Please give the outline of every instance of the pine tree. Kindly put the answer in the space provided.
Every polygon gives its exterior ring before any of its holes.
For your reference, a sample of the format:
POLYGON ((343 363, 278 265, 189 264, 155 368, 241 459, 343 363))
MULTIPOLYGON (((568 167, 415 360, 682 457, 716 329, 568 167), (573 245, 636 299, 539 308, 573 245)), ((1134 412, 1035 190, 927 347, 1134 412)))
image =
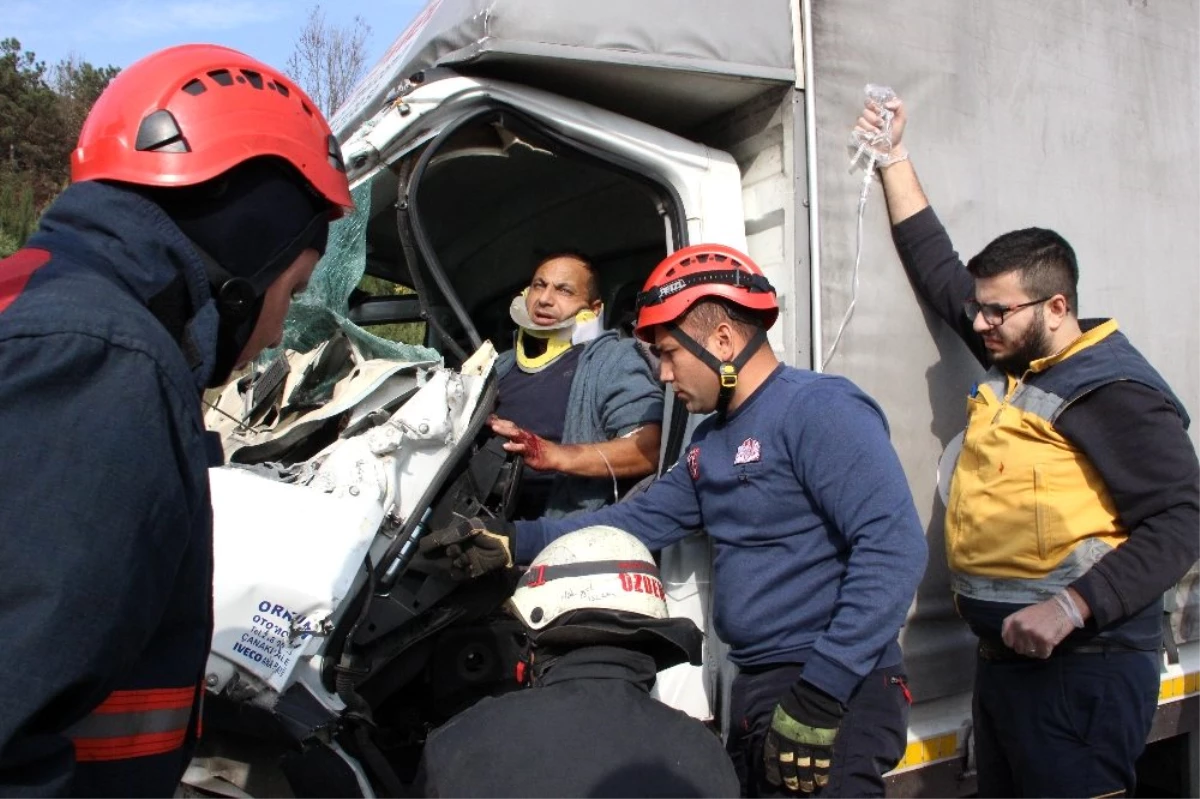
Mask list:
POLYGON ((16 38, 0 39, 0 258, 21 246, 35 228, 38 216, 70 181, 70 154, 76 143, 82 123, 92 104, 119 70, 112 66, 98 68, 72 55, 51 70, 30 51, 24 50, 16 38))

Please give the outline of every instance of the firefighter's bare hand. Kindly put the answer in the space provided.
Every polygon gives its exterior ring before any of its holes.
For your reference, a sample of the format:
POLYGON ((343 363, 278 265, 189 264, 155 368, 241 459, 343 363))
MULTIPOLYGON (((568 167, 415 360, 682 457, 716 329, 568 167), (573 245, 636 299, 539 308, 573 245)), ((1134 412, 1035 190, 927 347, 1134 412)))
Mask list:
POLYGON ((512 551, 515 529, 511 523, 501 519, 457 518, 451 525, 433 531, 420 541, 419 550, 427 560, 443 569, 452 579, 459 580, 473 579, 496 570, 511 567, 513 563, 512 551))
POLYGON ((1054 648, 1075 628, 1058 603, 1053 598, 1027 607, 1007 617, 1002 624, 1002 639, 1005 644, 1019 654, 1034 658, 1044 659, 1049 658, 1054 648))
POLYGON ((509 440, 504 445, 505 450, 522 456, 526 466, 539 471, 557 470, 556 459, 559 446, 518 426, 512 421, 493 416, 488 419, 492 432, 509 440))

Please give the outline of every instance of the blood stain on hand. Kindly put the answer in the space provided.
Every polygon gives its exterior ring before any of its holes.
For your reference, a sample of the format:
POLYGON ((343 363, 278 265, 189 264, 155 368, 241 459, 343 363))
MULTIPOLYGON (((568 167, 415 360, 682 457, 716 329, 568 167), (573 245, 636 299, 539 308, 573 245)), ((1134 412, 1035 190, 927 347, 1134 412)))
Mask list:
POLYGON ((540 462, 544 453, 543 440, 538 436, 521 428, 513 441, 525 447, 524 457, 528 462, 535 463, 540 462))

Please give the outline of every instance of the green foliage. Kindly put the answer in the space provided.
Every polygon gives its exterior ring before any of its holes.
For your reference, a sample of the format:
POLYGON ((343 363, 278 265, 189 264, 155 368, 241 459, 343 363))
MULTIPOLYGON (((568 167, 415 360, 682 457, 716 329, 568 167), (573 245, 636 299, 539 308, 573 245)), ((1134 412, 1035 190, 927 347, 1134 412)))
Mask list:
POLYGON ((17 251, 21 246, 21 242, 14 236, 0 229, 0 259, 5 258, 17 251))
POLYGON ((22 52, 16 38, 0 40, 0 157, 10 173, 23 176, 32 188, 39 203, 56 193, 66 174, 64 166, 71 149, 66 140, 58 97, 47 82, 46 67, 32 52, 22 52))
POLYGON ((67 129, 74 132, 73 138, 77 136, 90 109, 111 80, 118 74, 119 68, 110 65, 98 68, 84 61, 75 56, 71 56, 58 64, 52 72, 52 85, 59 98, 61 111, 67 129))
POLYGON ((0 257, 6 257, 19 248, 32 232, 37 220, 32 185, 21 175, 12 172, 4 166, 0 166, 0 257))
MULTIPOLYGON (((374 335, 391 341, 422 346, 425 342, 426 326, 425 322, 406 322, 400 323, 367 326, 363 328, 374 335)), ((365 274, 356 288, 372 296, 398 296, 416 293, 408 287, 365 274)))
POLYGON ((15 38, 0 39, 0 257, 20 247, 36 226, 37 216, 70 181, 70 155, 76 143, 83 121, 95 100, 119 70, 112 66, 98 68, 75 57, 67 59, 50 69, 15 38))

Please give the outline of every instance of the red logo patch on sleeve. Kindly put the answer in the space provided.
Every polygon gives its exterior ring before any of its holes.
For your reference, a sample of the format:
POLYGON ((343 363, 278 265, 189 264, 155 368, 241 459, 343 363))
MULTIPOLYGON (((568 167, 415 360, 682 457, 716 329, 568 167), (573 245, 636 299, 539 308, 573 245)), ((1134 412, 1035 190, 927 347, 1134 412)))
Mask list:
POLYGON ((34 272, 49 262, 51 256, 48 251, 40 249, 23 249, 6 259, 0 261, 0 312, 6 310, 20 295, 34 272))
POLYGON ((699 459, 700 451, 698 446, 694 446, 689 449, 686 459, 688 471, 693 481, 697 480, 699 475, 699 459))

